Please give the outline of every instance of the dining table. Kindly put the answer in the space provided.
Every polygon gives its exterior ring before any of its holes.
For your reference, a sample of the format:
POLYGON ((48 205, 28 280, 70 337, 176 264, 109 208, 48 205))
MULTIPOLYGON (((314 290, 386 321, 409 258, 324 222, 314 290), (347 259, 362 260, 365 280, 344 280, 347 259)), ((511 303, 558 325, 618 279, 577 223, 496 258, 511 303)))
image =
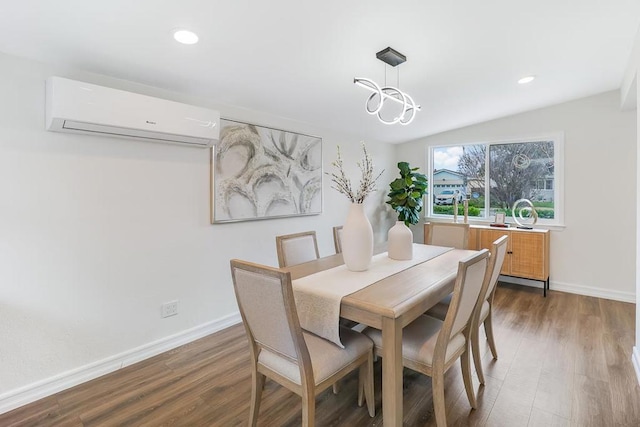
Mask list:
MULTIPOLYGON (((377 277, 360 289, 342 297, 339 303, 339 317, 363 324, 382 331, 382 413, 384 426, 401 426, 403 421, 403 374, 402 329, 453 291, 459 262, 478 251, 449 248, 426 261, 412 264, 405 268, 383 277, 377 277)), ((334 269, 333 280, 339 281, 341 276, 346 277, 355 275, 343 266, 344 262, 341 253, 282 269, 290 273, 293 284, 298 279, 310 277, 334 269)), ((378 262, 383 262, 386 253, 383 248, 378 247, 378 262)))

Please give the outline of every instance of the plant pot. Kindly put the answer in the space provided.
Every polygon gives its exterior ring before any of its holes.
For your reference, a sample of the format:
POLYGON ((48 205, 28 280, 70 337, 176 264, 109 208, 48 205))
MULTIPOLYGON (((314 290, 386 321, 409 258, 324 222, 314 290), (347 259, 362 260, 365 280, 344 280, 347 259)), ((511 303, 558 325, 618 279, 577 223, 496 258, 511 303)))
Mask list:
POLYGON ((370 223, 364 212, 363 204, 353 203, 350 207, 342 232, 342 252, 344 261, 347 268, 351 271, 364 271, 369 268, 373 254, 373 231, 370 223))
POLYGON ((405 225, 404 221, 397 221, 395 225, 388 231, 388 257, 397 260, 411 260, 413 256, 413 235, 411 229, 405 225))

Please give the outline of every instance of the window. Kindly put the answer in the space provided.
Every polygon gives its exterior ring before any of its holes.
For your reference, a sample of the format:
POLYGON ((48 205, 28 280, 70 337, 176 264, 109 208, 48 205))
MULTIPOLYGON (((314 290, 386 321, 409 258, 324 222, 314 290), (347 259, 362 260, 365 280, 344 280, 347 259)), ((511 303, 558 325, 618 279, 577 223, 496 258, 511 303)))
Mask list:
MULTIPOLYGON (((429 215, 436 217, 445 217, 453 215, 454 201, 468 199, 470 219, 493 222, 496 213, 501 212, 506 214, 507 222, 511 222, 513 204, 520 199, 529 199, 533 204, 539 217, 538 224, 563 224, 562 207, 562 137, 557 135, 553 137, 486 143, 431 147, 429 153, 430 186, 429 215)), ((458 207, 458 214, 463 215, 462 202, 458 207)))

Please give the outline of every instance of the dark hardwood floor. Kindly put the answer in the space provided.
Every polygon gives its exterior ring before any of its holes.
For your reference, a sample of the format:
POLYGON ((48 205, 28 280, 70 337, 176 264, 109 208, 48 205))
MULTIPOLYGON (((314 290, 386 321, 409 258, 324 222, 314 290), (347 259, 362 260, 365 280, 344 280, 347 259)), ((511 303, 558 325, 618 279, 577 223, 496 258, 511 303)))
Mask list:
MULTIPOLYGON (((467 401, 458 363, 446 374, 446 392, 449 425, 480 426, 640 426, 640 391, 631 361, 635 326, 635 305, 552 291, 543 299, 540 290, 501 283, 496 293, 494 323, 499 360, 493 361, 484 338, 482 347, 486 379, 484 388, 474 381, 478 398, 478 409, 471 410, 467 401)), ((0 416, 0 426, 166 426, 238 426, 247 424, 250 389, 250 376, 247 344, 242 326, 236 326, 132 366, 33 403, 0 416)), ((320 426, 381 426, 381 366, 376 362, 376 418, 369 418, 365 407, 357 407, 356 378, 353 373, 343 381, 338 396, 328 390, 317 398, 316 424, 320 426)), ((430 378, 405 369, 404 394, 404 426, 435 426, 430 378)), ((267 379, 260 412, 259 426, 298 426, 301 419, 301 403, 297 396, 267 379)))

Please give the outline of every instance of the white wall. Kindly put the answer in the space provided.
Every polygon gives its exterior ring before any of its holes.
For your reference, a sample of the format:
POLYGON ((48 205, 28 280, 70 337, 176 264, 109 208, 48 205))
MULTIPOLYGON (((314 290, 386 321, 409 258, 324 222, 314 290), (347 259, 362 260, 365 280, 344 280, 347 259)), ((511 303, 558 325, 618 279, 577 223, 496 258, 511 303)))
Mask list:
MULTIPOLYGON (((211 100, 194 99, 129 82, 55 67, 0 54, 0 326, 0 413, 36 397, 33 388, 46 389, 48 380, 55 380, 50 393, 71 373, 77 374, 66 386, 95 372, 111 370, 141 347, 166 340, 186 331, 207 332, 238 318, 229 270, 229 260, 235 257, 276 266, 275 235, 313 229, 317 231, 321 256, 333 253, 332 226, 343 223, 348 207, 347 199, 330 188, 328 176, 324 180, 324 214, 315 216, 213 225, 209 223, 209 150, 108 138, 54 133, 44 131, 44 79, 52 74, 219 109, 221 116, 324 137, 323 170, 329 171, 339 143, 350 175, 358 181, 356 162, 362 157, 358 137, 339 134, 255 111, 218 105, 211 100), (179 299, 179 316, 160 319, 161 303, 179 299)), ((364 204, 381 241, 394 219, 383 202, 388 184, 396 174, 394 146, 367 140, 367 146, 378 168, 386 168, 377 193, 364 204)))
MULTIPOLYGON (((636 115, 636 124, 640 123, 640 109, 637 104, 640 97, 640 85, 638 85, 638 77, 640 69, 640 28, 635 39, 633 48, 625 71, 622 85, 620 90, 623 107, 629 109, 635 109, 636 115)), ((636 227, 637 225, 635 244, 636 242, 636 307, 640 301, 640 216, 636 216, 636 227)), ((640 383, 640 312, 636 309, 636 326, 635 333, 636 339, 632 359, 633 363, 639 383, 640 383)), ((636 195, 640 195, 640 168, 636 172, 636 185, 635 189, 636 195)), ((640 147, 640 134, 637 135, 636 147, 640 147)), ((640 212, 640 196, 638 196, 636 206, 640 212)), ((640 165, 640 149, 638 149, 637 156, 637 161, 640 165)))
POLYGON ((614 91, 599 95, 455 130, 399 145, 397 153, 398 158, 420 159, 425 167, 427 146, 434 145, 499 140, 523 136, 539 135, 562 131, 565 138, 565 230, 552 232, 550 269, 551 289, 560 290, 634 302, 636 289, 635 280, 636 190, 636 113, 632 111, 620 111, 620 92, 614 91))
POLYGON ((638 92, 637 78, 638 64, 640 64, 640 27, 637 32, 628 62, 627 66, 624 73, 620 89, 621 99, 621 104, 624 109, 636 109, 637 105, 637 90, 638 92))
MULTIPOLYGON (((636 245, 636 306, 636 324, 635 333, 636 339, 632 358, 638 381, 640 384, 640 312, 637 307, 640 303, 640 216, 636 216, 636 237, 635 241, 636 245)), ((635 190, 637 198, 636 206, 640 212, 640 167, 636 172, 636 185, 635 190)), ((640 109, 637 105, 637 100, 640 99, 640 85, 635 84, 637 93, 636 100, 636 124, 640 124, 640 109)), ((640 131, 637 136, 636 146, 637 148, 637 163, 640 164, 640 131)), ((636 70, 636 83, 639 68, 640 70, 640 59, 633 65, 636 70)), ((636 46, 640 47, 640 37, 637 37, 636 46)))

